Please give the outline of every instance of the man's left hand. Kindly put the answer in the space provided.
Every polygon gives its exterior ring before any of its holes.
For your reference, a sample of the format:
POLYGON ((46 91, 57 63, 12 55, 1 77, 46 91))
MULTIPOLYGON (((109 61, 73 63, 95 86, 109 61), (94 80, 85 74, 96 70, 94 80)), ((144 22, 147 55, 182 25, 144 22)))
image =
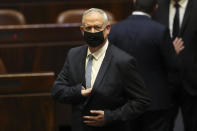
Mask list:
POLYGON ((91 110, 90 113, 95 115, 93 116, 85 116, 82 118, 86 119, 84 121, 85 124, 89 126, 100 127, 104 126, 105 122, 104 115, 104 111, 100 110, 91 110))

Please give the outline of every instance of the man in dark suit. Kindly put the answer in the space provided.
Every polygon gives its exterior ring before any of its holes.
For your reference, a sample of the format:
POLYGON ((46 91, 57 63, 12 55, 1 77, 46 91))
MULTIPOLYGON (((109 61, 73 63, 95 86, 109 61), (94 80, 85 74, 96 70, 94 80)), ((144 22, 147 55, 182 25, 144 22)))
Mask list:
POLYGON ((107 36, 110 31, 110 25, 106 13, 99 9, 92 8, 84 12, 82 22, 81 30, 85 40, 88 45, 84 45, 79 47, 73 48, 68 52, 67 58, 63 68, 57 78, 52 89, 52 95, 55 100, 65 103, 69 103, 72 104, 72 131, 127 131, 128 127, 128 120, 135 118, 145 111, 149 104, 150 100, 144 87, 144 83, 137 72, 134 58, 129 55, 108 42, 107 36))
POLYGON ((168 29, 164 26, 152 20, 151 21, 151 16, 155 11, 157 7, 157 3, 156 0, 134 0, 135 10, 127 19, 113 26, 109 35, 109 41, 113 44, 124 50, 135 57, 137 61, 137 67, 139 67, 139 71, 143 77, 146 86, 152 98, 152 103, 148 111, 147 111, 141 116, 136 120, 131 122, 132 127, 137 131, 169 131, 173 120, 174 106, 172 95, 172 90, 169 85, 168 78, 168 72, 176 73, 178 71, 178 67, 176 66, 177 56, 173 47, 172 41, 171 41, 168 29))
MULTIPOLYGON (((176 96, 178 96, 177 103, 181 108, 185 129, 185 131, 196 131, 197 129, 197 123, 196 125, 197 117, 197 14, 196 16, 197 8, 197 0, 160 0, 159 3, 159 7, 157 12, 154 18, 159 22, 169 27, 171 34, 171 36, 174 40, 174 38, 178 39, 182 39, 184 43, 184 50, 178 55, 181 63, 180 65, 181 69, 181 73, 177 76, 174 77, 180 77, 180 78, 176 86, 176 96), (178 30, 176 31, 176 27, 179 27, 178 30), (178 18, 178 22, 177 23, 176 18, 178 18)), ((174 46, 176 47, 174 48, 180 48, 178 47, 174 46)))

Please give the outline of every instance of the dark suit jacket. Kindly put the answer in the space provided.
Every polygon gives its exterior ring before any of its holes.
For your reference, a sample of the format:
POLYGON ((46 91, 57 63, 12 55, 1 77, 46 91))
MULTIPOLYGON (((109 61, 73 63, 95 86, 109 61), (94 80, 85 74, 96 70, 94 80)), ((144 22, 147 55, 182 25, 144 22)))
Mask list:
POLYGON ((166 108, 170 107, 173 103, 172 95, 172 90, 169 86, 168 82, 167 77, 168 72, 178 71, 176 64, 176 55, 173 47, 171 41, 167 28, 162 25, 151 20, 148 16, 142 15, 131 15, 125 20, 113 26, 112 27, 109 37, 110 42, 115 45, 119 47, 135 57, 137 61, 137 66, 145 82, 145 84, 152 98, 152 104, 150 109, 159 109, 166 108))
MULTIPOLYGON (((183 22, 180 31, 179 37, 180 37, 183 39, 185 48, 180 54, 179 56, 181 61, 181 81, 186 91, 192 95, 197 95, 197 14, 196 16, 197 8, 197 1, 195 0, 189 0, 183 20, 183 22)), ((169 7, 170 1, 168 0, 160 0, 159 3, 159 7, 157 12, 155 16, 154 15, 154 19, 168 27, 169 25, 169 7)))
POLYGON ((137 72, 134 58, 112 45, 109 45, 107 50, 103 61, 94 84, 93 89, 90 95, 85 99, 81 94, 81 87, 84 82, 85 59, 87 54, 87 45, 74 48, 72 48, 69 52, 65 63, 63 68, 57 78, 52 89, 52 95, 55 100, 65 103, 68 103, 72 104, 72 131, 118 131, 127 130, 126 121, 129 119, 134 119, 140 114, 145 111, 150 102, 150 100, 144 87, 144 84, 137 72), (98 127, 96 128, 87 126, 83 123, 82 116, 88 115, 90 110, 104 110, 106 125, 105 127, 98 127))

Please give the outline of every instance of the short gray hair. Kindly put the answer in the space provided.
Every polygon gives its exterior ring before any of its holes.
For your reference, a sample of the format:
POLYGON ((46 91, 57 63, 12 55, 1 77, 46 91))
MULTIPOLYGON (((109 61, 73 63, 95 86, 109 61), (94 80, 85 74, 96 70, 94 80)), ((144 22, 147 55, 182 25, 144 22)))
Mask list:
POLYGON ((87 14, 92 13, 96 13, 94 12, 100 13, 103 17, 105 26, 106 25, 110 22, 109 21, 107 14, 101 9, 95 8, 91 8, 85 11, 84 12, 82 18, 82 24, 84 24, 84 18, 87 14))

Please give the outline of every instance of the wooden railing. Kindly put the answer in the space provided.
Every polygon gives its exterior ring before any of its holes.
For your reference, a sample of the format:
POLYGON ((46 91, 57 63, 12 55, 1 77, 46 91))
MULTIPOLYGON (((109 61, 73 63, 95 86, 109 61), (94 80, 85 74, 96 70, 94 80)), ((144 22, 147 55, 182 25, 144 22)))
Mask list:
POLYGON ((0 75, 0 108, 1 106, 0 113, 0 124, 1 122, 0 131, 29 131, 33 130, 38 131, 54 131, 55 127, 55 106, 50 94, 50 90, 54 80, 54 72, 48 72, 46 73, 38 73, 12 74, 8 74, 0 75))

